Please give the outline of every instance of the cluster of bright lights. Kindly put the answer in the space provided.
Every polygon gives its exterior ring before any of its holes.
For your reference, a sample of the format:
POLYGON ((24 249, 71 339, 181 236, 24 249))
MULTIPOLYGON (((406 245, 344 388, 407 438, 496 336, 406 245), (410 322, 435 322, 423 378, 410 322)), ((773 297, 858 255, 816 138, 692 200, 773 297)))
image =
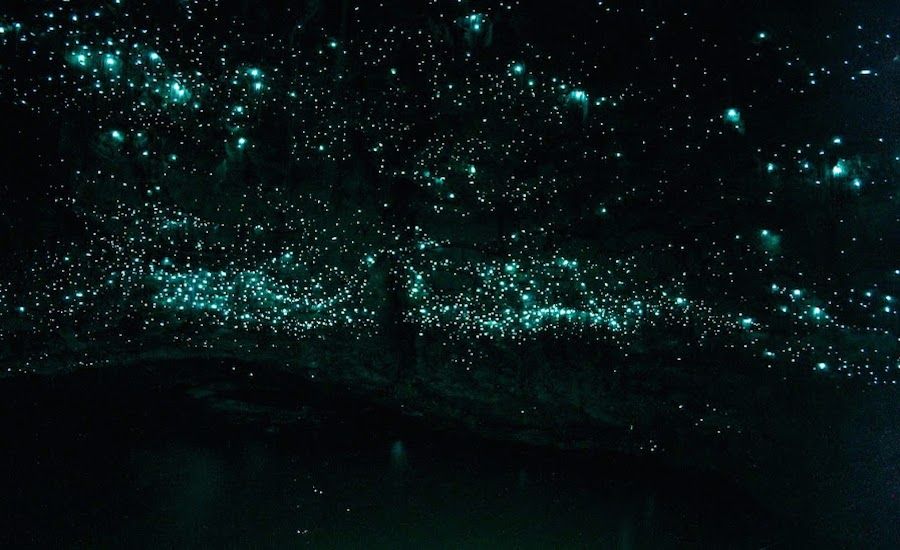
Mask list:
MULTIPOLYGON (((514 3, 470 13, 457 3, 427 2, 437 29, 414 23, 374 23, 378 3, 350 2, 353 37, 320 23, 290 25, 270 33, 229 18, 218 2, 181 1, 175 30, 153 22, 149 3, 79 9, 66 2, 20 22, 0 16, 0 51, 12 61, 2 67, 4 101, 64 120, 89 120, 90 153, 73 165, 72 181, 58 187, 58 203, 77 206, 90 239, 57 245, 46 263, 26 266, 37 287, 2 286, 2 303, 13 326, 26 320, 48 334, 68 325, 85 342, 130 336, 116 324, 134 324, 149 334, 190 325, 190 336, 174 335, 180 343, 208 342, 204 332, 228 331, 233 347, 243 347, 247 332, 266 331, 295 340, 336 328, 361 336, 378 336, 390 293, 399 290, 402 319, 419 333, 436 332, 458 346, 469 339, 519 341, 546 335, 609 342, 630 353, 653 335, 692 334, 681 350, 713 345, 730 353, 749 352, 759 364, 894 384, 898 375, 896 312, 891 293, 898 273, 883 269, 862 279, 810 261, 798 238, 804 225, 782 226, 771 212, 802 196, 811 227, 828 208, 875 205, 896 186, 896 170, 878 159, 899 157, 882 138, 866 141, 832 133, 798 144, 757 137, 757 114, 767 112, 766 88, 797 99, 837 78, 877 83, 880 71, 849 63, 807 73, 795 52, 768 30, 741 38, 744 54, 723 65, 697 57, 638 58, 634 68, 653 66, 654 82, 639 81, 640 70, 612 80, 577 50, 561 59, 530 43, 501 56, 491 47, 514 3), (663 219, 670 203, 710 205, 711 210, 746 213, 744 225, 722 219, 663 219), (729 174, 732 159, 710 158, 708 151, 724 143, 745 152, 757 170, 729 174), (759 67, 760 50, 785 60, 778 73, 740 89, 759 67), (694 179, 712 161, 716 175, 694 179), (645 226, 663 227, 645 239, 645 226), (220 24, 197 25, 200 15, 220 24)), ((836 215, 838 261, 851 255, 860 228, 851 215, 836 215)), ((641 11, 650 35, 669 24, 641 11)), ((602 5, 597 13, 612 18, 629 8, 602 5)), ((285 19, 306 21, 297 11, 285 19)))

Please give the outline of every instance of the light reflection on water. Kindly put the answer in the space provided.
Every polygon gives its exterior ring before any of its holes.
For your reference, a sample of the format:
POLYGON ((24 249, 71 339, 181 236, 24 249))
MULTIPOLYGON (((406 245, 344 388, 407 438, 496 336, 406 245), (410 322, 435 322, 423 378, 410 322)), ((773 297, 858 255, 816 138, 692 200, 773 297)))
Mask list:
POLYGON ((337 415, 319 415, 274 433, 207 405, 180 389, 127 389, 119 391, 78 381, 75 387, 36 391, 5 415, 4 429, 18 445, 3 457, 2 467, 9 477, 0 511, 13 520, 0 541, 6 547, 34 546, 160 548, 165 547, 274 548, 300 546, 332 548, 562 548, 762 547, 780 538, 771 519, 742 496, 715 481, 670 472, 662 477, 651 471, 601 459, 576 458, 401 429, 337 415))

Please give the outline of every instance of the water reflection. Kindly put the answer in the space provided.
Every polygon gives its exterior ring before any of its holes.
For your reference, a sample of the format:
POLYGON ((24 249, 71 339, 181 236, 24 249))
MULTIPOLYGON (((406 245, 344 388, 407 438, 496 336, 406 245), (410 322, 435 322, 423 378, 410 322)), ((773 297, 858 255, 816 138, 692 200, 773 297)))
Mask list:
MULTIPOLYGON (((176 547, 267 548, 301 546, 332 548, 568 548, 763 547, 776 537, 774 523, 741 495, 723 489, 715 482, 675 474, 656 477, 643 470, 598 459, 580 459, 419 432, 393 434, 389 424, 377 430, 343 419, 309 420, 272 434, 256 425, 242 425, 220 410, 199 405, 185 392, 125 392, 103 399, 82 398, 69 387, 64 400, 42 391, 31 407, 19 407, 4 416, 4 430, 18 446, 0 464, 10 475, 0 511, 14 522, 0 538, 3 547, 176 547)), ((108 391, 85 391, 86 396, 109 395, 108 391)))

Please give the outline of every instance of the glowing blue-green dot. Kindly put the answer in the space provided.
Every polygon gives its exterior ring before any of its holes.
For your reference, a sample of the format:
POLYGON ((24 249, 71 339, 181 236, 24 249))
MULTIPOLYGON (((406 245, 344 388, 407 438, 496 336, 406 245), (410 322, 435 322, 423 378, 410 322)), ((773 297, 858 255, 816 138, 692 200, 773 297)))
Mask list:
POLYGON ((776 170, 776 166, 775 164, 770 162, 770 163, 767 164, 766 169, 768 173, 771 173, 775 171, 776 170))
POLYGON ((724 117, 727 122, 734 124, 739 124, 741 121, 741 115, 737 108, 729 108, 724 112, 724 117))
POLYGON ((113 139, 120 142, 124 140, 124 136, 121 132, 117 130, 113 130, 110 135, 111 135, 112 139, 113 139))
POLYGON ((574 102, 583 103, 587 101, 588 97, 586 92, 582 90, 572 90, 569 94, 569 99, 574 102))
POLYGON ((17 309, 18 312, 21 313, 25 313, 26 309, 24 306, 19 306, 17 309))
POLYGON ((825 362, 820 362, 816 364, 818 370, 823 371, 827 370, 828 366, 825 362))
POLYGON ((238 148, 244 148, 247 142, 246 138, 242 137, 237 140, 238 148))
POLYGON ((160 61, 161 58, 158 53, 154 52, 150 52, 149 54, 149 58, 150 60, 155 62, 160 61))
POLYGON ((521 63, 517 63, 513 65, 512 70, 514 74, 520 75, 524 73, 525 69, 524 65, 520 64, 521 63))
POLYGON ((836 178, 846 175, 846 168, 843 161, 837 161, 839 162, 833 166, 832 171, 832 176, 836 178))

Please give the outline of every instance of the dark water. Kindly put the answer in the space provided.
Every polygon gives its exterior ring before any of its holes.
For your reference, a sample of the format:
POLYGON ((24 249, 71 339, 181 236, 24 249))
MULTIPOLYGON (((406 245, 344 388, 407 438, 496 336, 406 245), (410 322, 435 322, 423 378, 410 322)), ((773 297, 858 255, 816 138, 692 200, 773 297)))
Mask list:
POLYGON ((184 371, 95 371, 46 380, 1 380, 4 492, 0 509, 7 524, 0 533, 0 546, 71 548, 274 548, 297 547, 346 548, 794 548, 805 539, 740 491, 712 477, 622 459, 557 454, 435 433, 373 409, 355 409, 346 398, 280 384, 241 380, 185 378, 184 371))

